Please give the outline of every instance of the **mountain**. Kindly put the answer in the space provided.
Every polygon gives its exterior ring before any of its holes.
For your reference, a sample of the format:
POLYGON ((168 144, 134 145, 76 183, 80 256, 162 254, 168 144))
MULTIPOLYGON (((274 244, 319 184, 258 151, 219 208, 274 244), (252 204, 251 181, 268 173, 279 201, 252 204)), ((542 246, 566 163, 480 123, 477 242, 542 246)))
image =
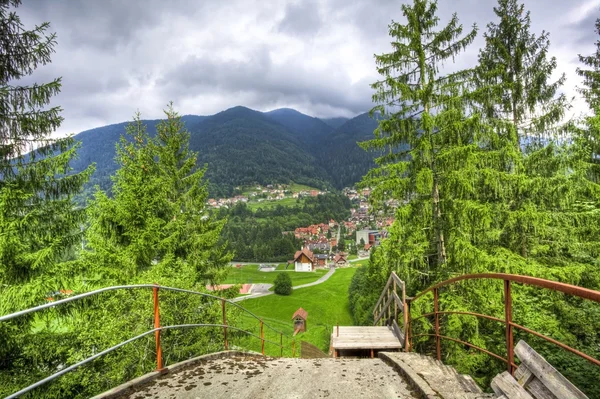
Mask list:
MULTIPOLYGON (((207 176, 211 195, 218 196, 227 196, 232 194, 235 186, 254 183, 265 184, 294 182, 320 188, 330 187, 328 174, 322 167, 297 133, 292 131, 263 113, 243 107, 235 107, 211 116, 183 116, 182 120, 190 133, 190 150, 198 152, 198 165, 208 164, 207 176)), ((86 131, 76 135, 74 139, 82 142, 77 158, 71 165, 75 171, 80 171, 92 163, 96 162, 96 171, 87 187, 88 194, 92 186, 98 184, 103 190, 109 190, 112 184, 110 177, 117 170, 117 165, 114 161, 116 144, 128 123, 120 123, 86 131)), ((149 134, 154 135, 159 120, 144 120, 149 134)))
MULTIPOLYGON (((333 118, 326 121, 346 121, 335 129, 323 121, 291 109, 279 109, 264 113, 238 106, 210 116, 185 115, 181 118, 190 133, 190 149, 198 153, 198 165, 208 164, 206 176, 209 180, 209 189, 212 196, 230 196, 236 186, 256 183, 265 184, 294 182, 320 188, 335 187, 340 189, 357 183, 374 164, 374 154, 362 150, 357 143, 371 138, 378 122, 365 113, 351 119, 333 118)), ((88 130, 76 135, 74 139, 81 142, 78 158, 70 164, 77 173, 92 163, 96 163, 96 171, 86 189, 86 196, 96 184, 104 190, 110 190, 112 183, 109 177, 116 172, 115 146, 127 126, 125 122, 88 130)), ((149 134, 154 136, 159 120, 144 120, 149 134)))
POLYGON ((256 183, 265 184, 294 182, 322 188, 326 187, 328 178, 327 174, 316 161, 315 157, 308 151, 300 138, 295 134, 263 113, 243 107, 235 107, 207 118, 200 123, 195 130, 191 130, 190 149, 199 152, 199 164, 208 163, 207 176, 212 184, 210 191, 216 195, 229 195, 235 186, 256 183))
POLYGON ((331 127, 335 129, 339 128, 341 126, 349 120, 349 118, 343 117, 335 117, 337 118, 333 118, 321 119, 322 121, 331 127))
POLYGON ((283 108, 264 113, 266 116, 282 125, 292 132, 296 134, 299 140, 304 144, 312 148, 316 143, 325 139, 334 129, 321 120, 320 119, 303 114, 295 110, 287 108, 283 108))
POLYGON ((366 151, 359 147, 357 143, 363 141, 373 138, 373 132, 378 125, 377 121, 369 116, 369 113, 364 113, 347 121, 319 143, 319 150, 316 155, 321 160, 321 164, 325 167, 329 173, 331 183, 337 188, 341 188, 352 185, 359 181, 371 168, 375 166, 374 159, 376 154, 366 151))

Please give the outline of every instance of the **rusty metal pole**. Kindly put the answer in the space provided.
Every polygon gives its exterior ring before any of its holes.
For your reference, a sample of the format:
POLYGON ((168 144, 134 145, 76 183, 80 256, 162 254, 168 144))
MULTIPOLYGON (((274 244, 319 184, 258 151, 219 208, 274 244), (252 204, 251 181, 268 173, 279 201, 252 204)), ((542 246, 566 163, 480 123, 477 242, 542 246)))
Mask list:
POLYGON ((225 299, 221 298, 222 310, 222 316, 223 322, 224 328, 223 326, 224 340, 224 345, 225 351, 229 349, 228 345, 227 332, 227 328, 226 309, 226 303, 225 299))
POLYGON ((434 296, 434 302, 435 324, 435 330, 436 346, 436 350, 437 360, 441 362, 441 347, 440 336, 439 313, 439 294, 437 288, 433 290, 434 296))
MULTIPOLYGON (((153 288, 154 317, 154 328, 156 329, 160 328, 160 323, 159 300, 158 292, 160 287, 156 284, 153 288)), ((162 352, 160 340, 160 335, 161 331, 157 330, 155 333, 156 360, 157 367, 157 371, 163 370, 162 356, 162 352)))
POLYGON ((284 333, 280 332, 280 357, 283 357, 283 334, 284 333))
POLYGON ((261 318, 260 321, 260 328, 261 346, 261 352, 263 356, 264 354, 264 333, 263 322, 261 318))
POLYGON ((507 356, 508 365, 507 366, 508 371, 512 376, 514 373, 513 367, 514 359, 513 331, 512 322, 512 307, 511 288, 511 284, 510 280, 504 280, 504 289, 505 311, 506 338, 507 356))

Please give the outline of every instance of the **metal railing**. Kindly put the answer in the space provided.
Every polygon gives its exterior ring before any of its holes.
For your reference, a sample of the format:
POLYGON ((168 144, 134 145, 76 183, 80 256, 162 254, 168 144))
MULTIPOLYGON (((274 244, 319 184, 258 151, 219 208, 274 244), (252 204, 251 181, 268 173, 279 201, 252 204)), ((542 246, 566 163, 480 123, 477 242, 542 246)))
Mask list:
MULTIPOLYGON (((513 334, 515 328, 543 339, 584 359, 600 367, 600 360, 594 358, 552 338, 513 322, 513 314, 511 284, 516 283, 548 289, 600 303, 600 292, 573 285, 527 276, 497 273, 484 273, 459 276, 439 283, 421 292, 413 298, 405 298, 403 305, 407 313, 410 313, 410 304, 422 298, 428 293, 433 292, 433 312, 423 314, 416 318, 404 317, 409 322, 405 324, 405 351, 411 351, 413 339, 420 336, 430 336, 435 338, 436 354, 437 359, 441 361, 441 340, 448 340, 465 345, 482 352, 506 363, 508 370, 512 375, 518 366, 514 362, 514 339, 513 334), (500 318, 473 312, 446 310, 440 311, 439 306, 439 289, 461 281, 487 279, 502 280, 504 284, 504 318, 500 318), (505 325, 506 358, 470 343, 440 334, 440 316, 449 314, 467 315, 495 321, 505 325), (412 335, 411 327, 415 320, 434 316, 434 333, 412 335)), ((381 310, 373 314, 381 318, 381 310)), ((382 298, 389 285, 389 280, 382 296, 382 298)), ((383 299, 380 298, 377 307, 383 299)))
MULTIPOLYGON (((0 317, 0 323, 46 309, 76 301, 110 291, 120 290, 147 289, 151 288, 153 293, 153 322, 154 328, 117 344, 83 360, 67 367, 8 396, 4 399, 16 398, 45 384, 96 359, 116 350, 128 344, 151 334, 155 334, 156 360, 156 371, 164 370, 161 340, 161 332, 166 330, 175 329, 210 327, 223 328, 223 341, 225 350, 229 350, 228 330, 233 330, 261 340, 261 353, 265 355, 265 342, 280 347, 280 357, 283 357, 283 332, 276 329, 263 322, 261 318, 238 304, 224 298, 209 294, 184 289, 162 286, 155 284, 139 284, 132 285, 111 286, 77 295, 6 315, 0 317), (185 293, 209 298, 221 302, 222 316, 222 324, 185 324, 161 326, 160 319, 160 311, 159 290, 185 293), (227 325, 226 304, 230 304, 259 321, 260 336, 237 327, 227 325), (265 339, 264 330, 265 326, 280 336, 280 343, 278 343, 265 339)), ((295 357, 295 339, 285 336, 291 340, 292 357, 295 357)))

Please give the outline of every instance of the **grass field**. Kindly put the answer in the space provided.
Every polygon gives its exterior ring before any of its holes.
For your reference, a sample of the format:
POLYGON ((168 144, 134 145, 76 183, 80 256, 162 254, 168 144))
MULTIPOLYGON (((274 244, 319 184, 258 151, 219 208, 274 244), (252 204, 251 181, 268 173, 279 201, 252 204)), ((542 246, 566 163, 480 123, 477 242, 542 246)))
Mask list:
POLYGON ((301 205, 303 201, 301 198, 299 205, 296 201, 298 200, 295 198, 286 198, 279 200, 272 200, 274 201, 265 200, 261 202, 257 202, 251 201, 247 203, 247 208, 253 211, 259 208, 266 209, 274 208, 278 205, 285 206, 283 207, 290 206, 301 205))
MULTIPOLYGON (((333 328, 336 324, 343 325, 354 325, 349 309, 348 294, 348 287, 356 268, 345 268, 337 270, 325 283, 314 286, 300 289, 287 296, 271 295, 259 298, 246 300, 241 305, 262 318, 265 322, 289 336, 293 335, 292 315, 300 306, 308 312, 307 331, 296 335, 297 351, 299 347, 299 341, 303 340, 312 343, 327 353, 329 349, 330 337, 333 328)), ((280 340, 274 335, 271 339, 280 340)))
MULTIPOLYGON (((243 284, 247 283, 258 284, 256 283, 272 284, 279 273, 286 273, 291 277, 293 286, 295 286, 309 283, 317 280, 325 274, 328 270, 319 269, 314 272, 303 272, 285 271, 285 265, 283 264, 278 266, 278 270, 274 272, 264 272, 258 271, 258 264, 254 265, 245 265, 238 269, 237 267, 231 267, 227 277, 224 282, 224 284, 243 284)), ((288 270, 293 270, 293 265, 291 265, 288 270)))

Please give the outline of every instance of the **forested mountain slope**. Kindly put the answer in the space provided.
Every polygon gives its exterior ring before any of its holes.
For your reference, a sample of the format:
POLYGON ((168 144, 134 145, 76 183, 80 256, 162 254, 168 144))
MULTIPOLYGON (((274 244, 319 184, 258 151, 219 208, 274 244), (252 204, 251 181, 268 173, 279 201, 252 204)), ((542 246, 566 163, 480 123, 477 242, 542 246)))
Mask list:
MULTIPOLYGON (((367 153, 358 146, 357 142, 371 138, 377 123, 365 113, 352 119, 336 118, 327 120, 333 124, 346 121, 336 129, 321 120, 290 109, 280 109, 264 113, 238 106, 210 116, 186 115, 182 119, 191 134, 190 149, 198 153, 198 165, 208 164, 207 176, 210 182, 211 196, 229 196, 236 186, 255 183, 263 184, 295 182, 321 188, 330 187, 342 188, 357 183, 372 165, 373 154, 367 153)), ((74 137, 82 143, 76 160, 71 163, 76 172, 83 170, 89 164, 96 163, 96 170, 87 188, 87 195, 95 184, 107 191, 111 185, 110 175, 115 172, 115 145, 125 130, 127 122, 87 130, 74 137)), ((159 120, 145 120, 149 134, 154 135, 159 120)))

